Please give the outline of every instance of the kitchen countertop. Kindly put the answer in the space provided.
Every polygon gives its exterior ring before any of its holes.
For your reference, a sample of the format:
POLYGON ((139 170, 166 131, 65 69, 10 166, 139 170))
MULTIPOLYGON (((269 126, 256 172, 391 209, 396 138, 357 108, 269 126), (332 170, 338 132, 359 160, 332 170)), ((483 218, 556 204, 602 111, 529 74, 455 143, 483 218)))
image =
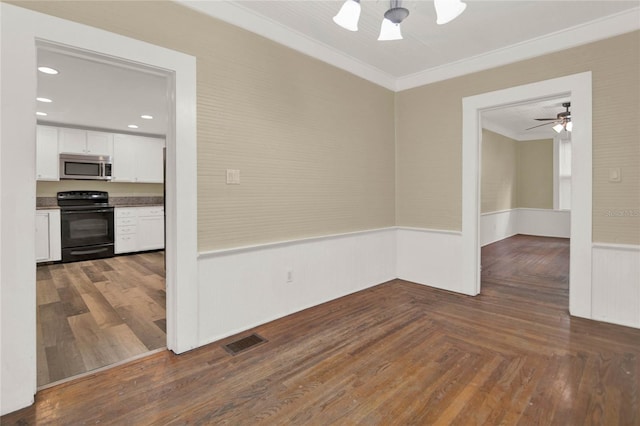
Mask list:
MULTIPOLYGON (((160 196, 135 196, 133 197, 110 197, 109 202, 110 206, 117 207, 141 207, 164 206, 164 199, 160 196)), ((36 210, 53 209, 58 209, 57 201, 57 197, 36 197, 36 210)))

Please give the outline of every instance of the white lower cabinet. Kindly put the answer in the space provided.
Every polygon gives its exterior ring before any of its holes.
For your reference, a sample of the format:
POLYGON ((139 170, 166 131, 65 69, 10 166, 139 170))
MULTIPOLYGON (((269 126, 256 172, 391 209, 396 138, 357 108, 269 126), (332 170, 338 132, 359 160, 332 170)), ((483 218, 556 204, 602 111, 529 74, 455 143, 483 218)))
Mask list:
POLYGON ((60 209, 36 210, 36 228, 35 232, 36 242, 36 262, 56 261, 61 260, 61 240, 60 209))
POLYGON ((116 254, 150 250, 164 249, 164 207, 160 206, 153 206, 149 207, 115 207, 115 214, 116 228, 115 249, 116 254))

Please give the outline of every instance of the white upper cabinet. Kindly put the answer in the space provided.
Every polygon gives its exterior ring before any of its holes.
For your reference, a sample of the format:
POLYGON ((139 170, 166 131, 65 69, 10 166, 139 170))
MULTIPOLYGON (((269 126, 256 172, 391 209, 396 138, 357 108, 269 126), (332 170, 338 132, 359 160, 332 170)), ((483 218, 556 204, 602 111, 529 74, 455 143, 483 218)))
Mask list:
POLYGON ((104 132, 91 131, 87 131, 87 140, 86 149, 88 154, 95 155, 106 155, 113 156, 113 134, 104 132))
POLYGON ((114 149, 113 162, 112 181, 117 182, 164 183, 164 156, 163 152, 164 144, 164 139, 137 136, 121 134, 115 134, 113 143, 114 149))
POLYGON ((58 134, 58 128, 49 126, 38 125, 36 135, 36 180, 44 180, 55 181, 59 180, 58 134))
POLYGON ((41 125, 37 125, 36 155, 36 180, 59 180, 59 153, 66 153, 88 155, 106 155, 111 157, 112 167, 112 182, 164 183, 164 154, 165 140, 161 138, 156 138, 114 133, 41 125))
POLYGON ((111 156, 113 153, 113 135, 109 133, 83 130, 79 129, 65 128, 59 128, 58 133, 59 153, 68 153, 94 155, 102 155, 111 156))

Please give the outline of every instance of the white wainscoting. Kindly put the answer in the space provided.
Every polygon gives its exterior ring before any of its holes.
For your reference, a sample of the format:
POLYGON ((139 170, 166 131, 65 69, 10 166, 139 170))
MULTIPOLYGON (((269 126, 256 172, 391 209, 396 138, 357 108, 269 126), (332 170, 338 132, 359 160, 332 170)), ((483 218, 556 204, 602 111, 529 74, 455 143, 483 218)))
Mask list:
POLYGON ((640 245, 623 245, 594 243, 592 250, 592 319, 633 327, 640 328, 640 245))
POLYGON ((510 210, 506 210, 487 213, 482 213, 480 221, 480 244, 483 246, 499 241, 517 234, 518 232, 517 222, 518 210, 516 209, 512 209, 510 210))
POLYGON ((482 213, 480 221, 480 236, 481 246, 493 243, 517 234, 522 234, 551 237, 570 238, 570 228, 571 212, 567 210, 537 209, 529 208, 517 208, 515 209, 486 213, 482 213))
POLYGON ((203 345, 287 315, 396 278, 396 228, 383 229, 242 248, 203 253, 199 254, 199 343, 203 345), (292 282, 286 282, 289 270, 292 275, 292 282))
POLYGON ((518 233, 521 234, 551 237, 570 238, 571 234, 571 212, 567 210, 537 209, 527 208, 517 208, 517 225, 518 233))
POLYGON ((397 276, 401 279, 433 287, 461 293, 473 295, 473 290, 469 285, 465 286, 463 282, 462 264, 461 260, 462 254, 462 233, 454 231, 445 231, 402 227, 398 227, 397 232, 397 276))

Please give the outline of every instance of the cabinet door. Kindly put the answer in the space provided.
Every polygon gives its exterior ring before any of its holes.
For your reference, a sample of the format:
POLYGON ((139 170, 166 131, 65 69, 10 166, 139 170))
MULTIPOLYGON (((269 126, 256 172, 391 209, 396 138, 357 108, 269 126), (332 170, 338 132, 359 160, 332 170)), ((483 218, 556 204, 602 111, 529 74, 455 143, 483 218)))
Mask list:
POLYGON ((113 156, 113 134, 101 132, 89 131, 87 132, 86 147, 86 153, 94 155, 98 155, 113 156))
POLYGON ((62 249, 61 248, 61 218, 59 209, 53 209, 49 211, 49 261, 57 261, 61 260, 62 249))
POLYGON ((140 160, 137 165, 137 181, 147 183, 163 183, 164 179, 164 155, 163 151, 164 145, 164 140, 153 138, 139 138, 136 142, 140 160))
POLYGON ((78 129, 64 128, 58 128, 58 135, 59 151, 62 153, 67 153, 86 154, 86 143, 87 131, 78 129))
POLYGON ((38 125, 36 135, 36 180, 48 180, 55 181, 59 180, 59 167, 58 144, 58 129, 55 127, 38 125))
POLYGON ((139 217, 138 222, 138 251, 161 249, 164 248, 164 216, 151 216, 147 217, 139 217))
POLYGON ((36 261, 39 262, 48 261, 50 257, 49 250, 49 216, 48 212, 36 211, 36 228, 35 232, 36 244, 36 261))
POLYGON ((137 177, 136 168, 136 162, 144 160, 141 158, 136 158, 137 152, 135 142, 135 137, 129 135, 115 134, 113 137, 113 160, 112 181, 123 182, 135 182, 137 177))

